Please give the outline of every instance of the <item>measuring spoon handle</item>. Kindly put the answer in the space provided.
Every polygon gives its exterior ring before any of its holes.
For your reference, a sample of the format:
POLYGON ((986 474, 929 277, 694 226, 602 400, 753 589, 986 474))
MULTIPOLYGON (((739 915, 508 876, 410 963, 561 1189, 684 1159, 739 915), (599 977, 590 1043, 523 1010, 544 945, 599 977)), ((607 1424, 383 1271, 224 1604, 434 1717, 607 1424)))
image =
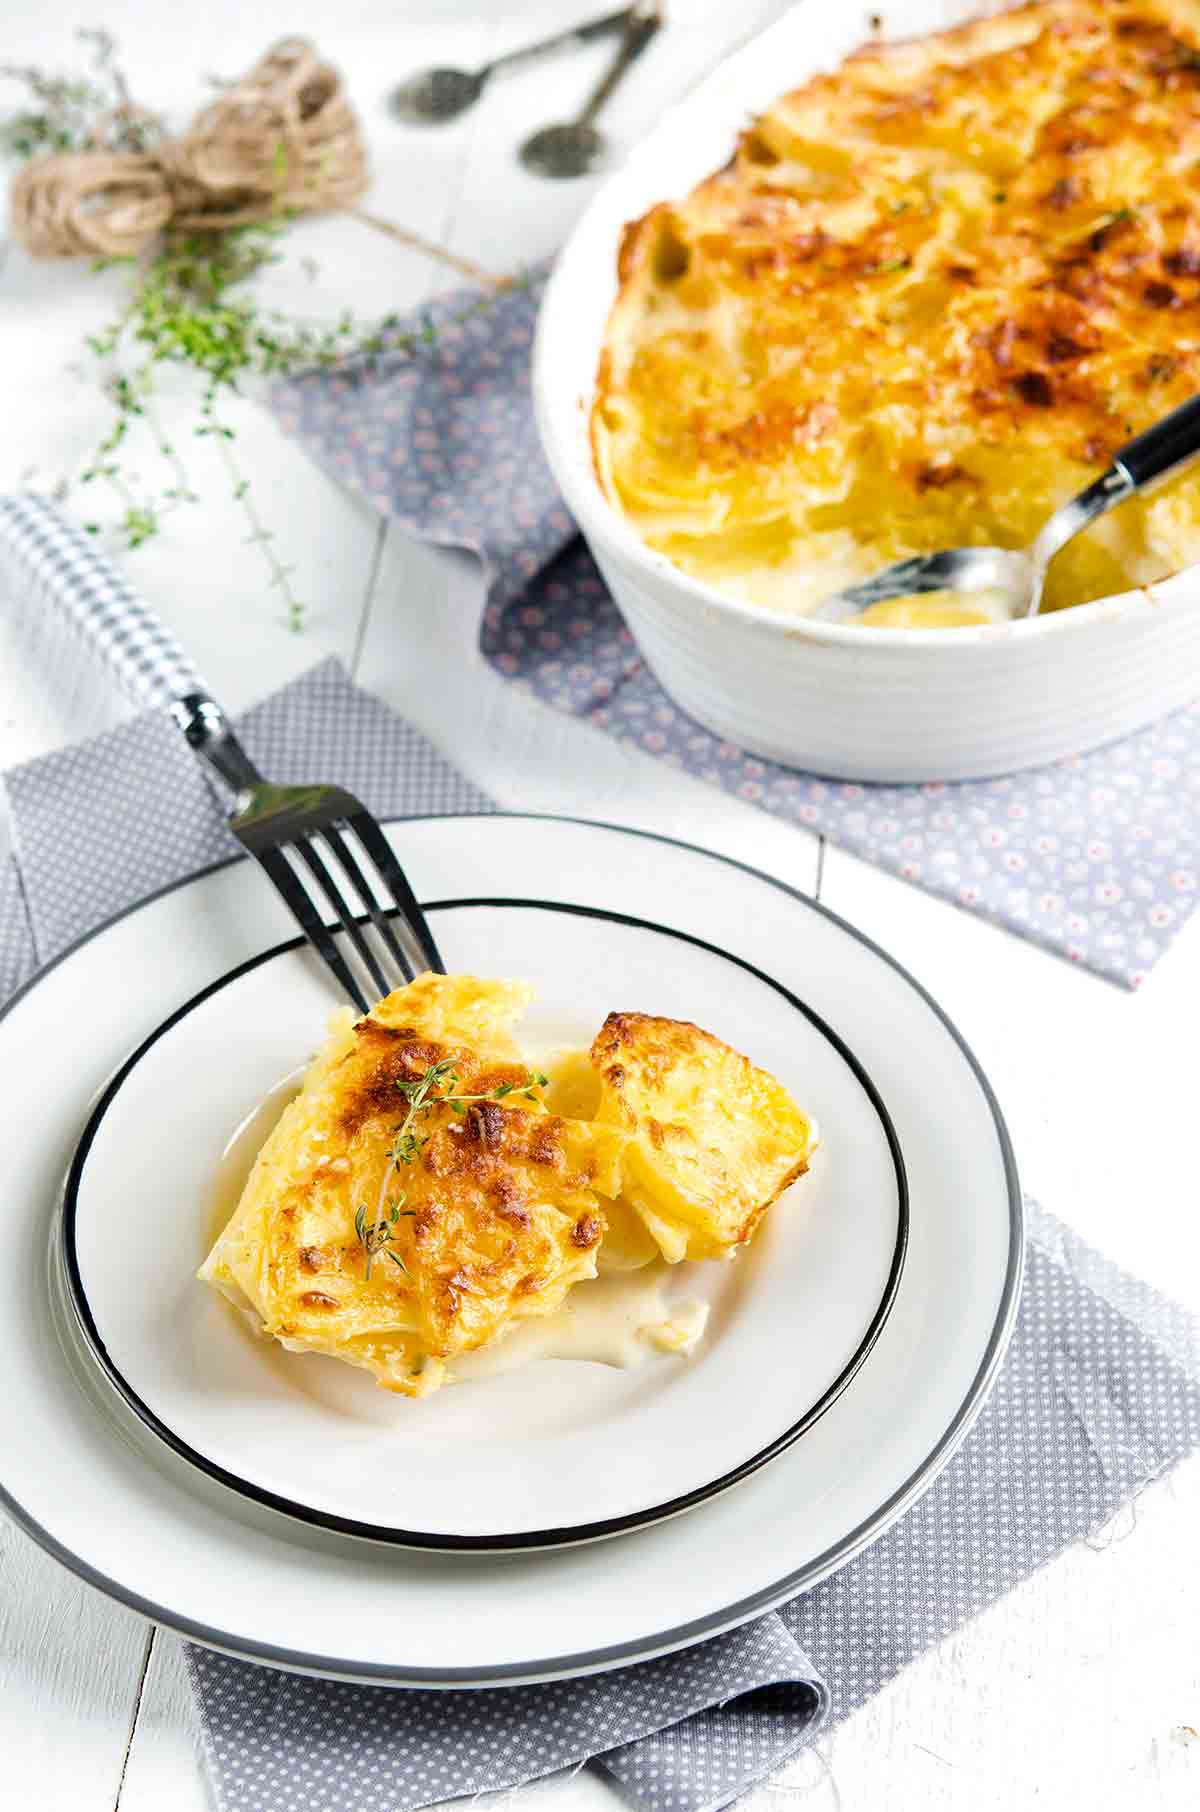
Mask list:
POLYGON ((485 77, 497 70, 522 62, 534 60, 570 45, 586 43, 620 29, 632 20, 638 10, 636 6, 628 5, 534 42, 503 53, 490 61, 479 73, 485 77))
POLYGON ((577 118, 577 125, 590 125, 632 65, 656 34, 663 21, 657 8, 647 12, 635 7, 631 11, 624 37, 614 60, 589 97, 577 118))

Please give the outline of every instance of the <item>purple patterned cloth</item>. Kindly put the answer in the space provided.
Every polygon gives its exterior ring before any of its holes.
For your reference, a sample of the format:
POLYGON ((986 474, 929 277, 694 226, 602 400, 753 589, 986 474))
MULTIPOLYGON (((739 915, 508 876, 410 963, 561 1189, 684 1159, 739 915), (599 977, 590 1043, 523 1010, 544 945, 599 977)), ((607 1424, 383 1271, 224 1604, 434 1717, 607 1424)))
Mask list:
POLYGON ((1200 876, 1196 810, 1200 797, 1200 702, 1095 753, 1006 779, 887 787, 825 780, 758 759, 708 732, 671 702, 650 672, 561 501, 541 452, 530 396, 530 343, 544 279, 494 297, 463 291, 439 300, 382 356, 300 376, 276 386, 269 401, 277 418, 329 472, 419 538, 476 552, 488 576, 480 646, 495 666, 547 702, 781 817, 821 834, 879 866, 1128 987, 1138 985, 1195 906, 1200 876))

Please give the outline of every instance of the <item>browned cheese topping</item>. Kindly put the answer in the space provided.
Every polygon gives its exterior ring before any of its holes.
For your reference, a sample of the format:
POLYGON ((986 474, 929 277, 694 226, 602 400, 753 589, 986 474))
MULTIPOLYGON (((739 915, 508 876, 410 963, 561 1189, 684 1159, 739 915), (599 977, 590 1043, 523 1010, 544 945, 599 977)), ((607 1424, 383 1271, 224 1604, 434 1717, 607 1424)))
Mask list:
MULTIPOLYGON (((800 612, 842 582, 909 553, 963 543, 1026 544, 1048 512, 1102 469, 1123 442, 1200 388, 1200 8, 1190 0, 1047 0, 929 39, 866 49, 782 99, 744 133, 732 161, 679 202, 665 202, 627 229, 593 414, 593 440, 600 479, 653 546, 733 595, 800 612)), ((1187 475, 1093 529, 1052 568, 1049 605, 1069 604, 1148 582, 1200 557, 1200 477, 1187 475)))

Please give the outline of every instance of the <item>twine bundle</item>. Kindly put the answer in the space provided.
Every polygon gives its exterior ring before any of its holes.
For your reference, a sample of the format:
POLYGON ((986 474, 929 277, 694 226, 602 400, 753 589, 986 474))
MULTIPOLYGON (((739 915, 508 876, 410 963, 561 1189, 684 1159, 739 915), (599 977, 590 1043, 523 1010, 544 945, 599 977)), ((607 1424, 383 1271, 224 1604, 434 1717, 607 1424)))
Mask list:
POLYGON ((362 194, 368 182, 367 156, 360 125, 348 101, 339 74, 302 38, 281 39, 248 73, 199 114, 185 135, 141 152, 102 149, 102 126, 95 131, 93 148, 45 155, 25 165, 10 190, 13 235, 36 257, 136 255, 168 225, 190 230, 218 230, 286 214, 346 208, 362 194))

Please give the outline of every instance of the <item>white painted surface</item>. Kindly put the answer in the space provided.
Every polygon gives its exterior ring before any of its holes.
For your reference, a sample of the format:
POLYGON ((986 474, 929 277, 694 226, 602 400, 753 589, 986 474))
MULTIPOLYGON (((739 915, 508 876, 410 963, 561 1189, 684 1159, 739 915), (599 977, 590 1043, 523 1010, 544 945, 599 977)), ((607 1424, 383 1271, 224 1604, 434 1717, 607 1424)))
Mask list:
MULTIPOLYGON (((245 456, 311 615, 301 638, 284 630, 218 476, 195 462, 206 503, 129 561, 132 576, 190 647, 216 690, 236 708, 333 650, 350 660, 358 677, 425 728, 504 804, 621 819, 697 840, 811 888, 819 877, 816 842, 524 699, 485 668, 473 645, 480 587, 470 564, 385 536, 363 508, 334 489, 248 403, 238 414, 245 456)), ((1101 1812, 1186 1812, 1200 1799, 1200 1576, 1193 1545, 1200 1514, 1200 1466, 1193 1463, 1145 1494, 1095 1547, 1078 1546, 915 1666, 790 1774, 806 1808, 850 1811, 1031 1812, 1045 1805, 1101 1812)), ((1192 924, 1137 998, 1132 998, 835 851, 825 852, 820 896, 908 962, 959 1021, 998 1086, 1031 1190, 1120 1261, 1200 1308, 1200 1225, 1192 1150, 1194 1017, 1200 993, 1200 925, 1192 924)), ((135 91, 188 113, 207 70, 240 71, 277 32, 308 29, 344 68, 371 132, 377 176, 371 206, 500 268, 553 250, 586 197, 588 184, 551 187, 522 174, 510 154, 524 128, 568 111, 587 89, 603 49, 509 78, 467 119, 432 136, 393 126, 380 107, 392 76, 429 61, 471 61, 563 19, 562 0, 349 0, 335 11, 308 1, 155 9, 109 0, 102 18, 124 40, 135 91)), ((206 1804, 179 1644, 147 1633, 5 1528, 0 1531, 0 1804, 68 1812, 197 1812, 206 1804)), ((15 249, 0 270, 0 368, 6 405, 0 483, 10 485, 31 467, 53 477, 85 458, 102 428, 101 411, 68 372, 81 336, 106 318, 104 283, 72 267, 35 267, 15 249)), ((613 133, 627 144, 728 46, 784 10, 780 0, 674 0, 671 36, 640 65, 611 109, 613 133)), ((322 310, 351 302, 363 315, 416 301, 443 284, 439 271, 349 220, 308 224, 295 237, 323 266, 316 289, 280 274, 280 294, 322 310)), ((52 661, 38 664, 0 633, 0 765, 54 746, 90 727, 101 711, 52 661)), ((80 14, 62 4, 11 0, 5 12, 5 61, 59 63, 80 14)), ((545 1790, 545 1812, 601 1812, 619 1801, 589 1772, 545 1790)), ((754 1798, 764 1812, 785 1802, 767 1790, 754 1798)), ((570 0, 572 16, 600 9, 570 0)))

